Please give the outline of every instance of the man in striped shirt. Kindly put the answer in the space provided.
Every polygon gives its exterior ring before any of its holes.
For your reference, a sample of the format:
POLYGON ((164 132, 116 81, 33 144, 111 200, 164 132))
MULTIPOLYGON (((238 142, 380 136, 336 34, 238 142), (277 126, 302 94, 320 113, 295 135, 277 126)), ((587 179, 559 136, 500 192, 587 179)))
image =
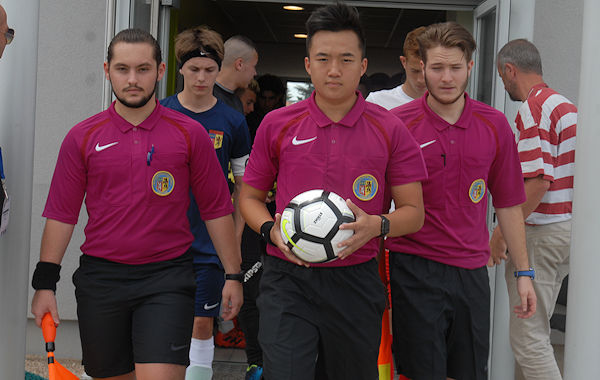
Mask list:
MULTIPOLYGON (((530 264, 535 267, 536 275, 534 286, 538 299, 537 312, 531 319, 518 319, 511 315, 510 324, 510 339, 515 357, 527 380, 536 379, 553 380, 562 378, 555 360, 550 340, 550 322, 563 278, 567 275, 570 246, 576 128, 577 120, 577 108, 573 103, 547 86, 543 80, 540 54, 532 43, 524 39, 509 41, 500 51, 497 58, 498 70, 510 98, 515 101, 523 101, 516 118, 519 156, 525 184, 527 199, 522 208, 526 224, 527 246, 530 264)), ((494 265, 506 258, 506 246, 500 230, 496 227, 490 243, 492 255, 489 265, 494 265)), ((514 281, 507 281, 513 276, 514 268, 511 262, 507 259, 506 276, 511 304, 515 303, 518 296, 514 281)))

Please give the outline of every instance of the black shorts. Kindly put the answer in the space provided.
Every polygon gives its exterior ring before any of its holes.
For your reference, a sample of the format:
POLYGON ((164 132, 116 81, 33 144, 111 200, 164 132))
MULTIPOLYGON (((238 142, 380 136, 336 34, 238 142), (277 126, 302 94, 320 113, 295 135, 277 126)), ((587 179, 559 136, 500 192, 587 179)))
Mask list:
POLYGON ((134 363, 167 363, 187 366, 189 362, 189 348, 193 326, 195 285, 191 254, 187 253, 177 258, 162 262, 138 265, 121 264, 86 255, 81 256, 80 265, 73 275, 84 367, 88 375, 101 378, 121 375, 134 371, 134 363))
POLYGON ((264 375, 266 379, 304 380, 309 379, 345 380, 349 379, 378 380, 378 356, 381 333, 381 320, 386 301, 385 290, 378 273, 378 267, 375 260, 353 266, 333 268, 306 268, 268 255, 265 259, 257 304, 260 312, 259 340, 263 351, 264 375))
POLYGON ((414 380, 444 380, 448 377, 463 380, 487 380, 487 367, 489 347, 490 307, 490 294, 487 267, 470 270, 447 265, 412 255, 390 252, 390 270, 392 299, 393 339, 393 350, 398 372, 414 380))

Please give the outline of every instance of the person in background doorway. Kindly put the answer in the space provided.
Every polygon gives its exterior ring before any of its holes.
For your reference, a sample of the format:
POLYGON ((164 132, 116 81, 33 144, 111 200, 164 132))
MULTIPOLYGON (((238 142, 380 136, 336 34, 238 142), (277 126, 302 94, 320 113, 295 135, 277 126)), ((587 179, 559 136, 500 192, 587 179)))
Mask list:
POLYGON ((260 91, 258 82, 253 78, 246 88, 237 89, 235 93, 240 99, 242 103, 243 107, 243 114, 246 116, 254 111, 258 95, 260 91))
POLYGON ((423 75, 423 70, 421 66, 421 59, 417 37, 423 33, 426 27, 419 27, 408 33, 405 39, 403 47, 403 54, 399 57, 402 65, 405 71, 406 79, 403 84, 392 89, 376 91, 370 93, 366 100, 379 105, 389 110, 409 102, 424 95, 427 89, 425 83, 423 75))
MULTIPOLYGON (((531 319, 519 319, 512 315, 510 321, 510 339, 513 353, 526 380, 562 380, 550 340, 550 321, 564 277, 568 274, 570 247, 577 119, 577 109, 574 104, 544 83, 540 53, 534 44, 524 39, 509 41, 497 54, 497 67, 507 92, 512 100, 523 102, 516 117, 516 125, 518 132, 518 148, 527 199, 522 206, 530 265, 535 267, 535 280, 533 285, 538 298, 537 312, 531 319)), ((490 265, 497 264, 503 259, 507 260, 505 271, 511 305, 518 302, 518 292, 513 277, 518 268, 512 259, 508 259, 506 243, 501 230, 496 228, 492 236, 490 265)))
POLYGON ((243 106, 240 99, 235 93, 236 90, 246 88, 256 74, 256 66, 258 62, 258 54, 255 45, 248 37, 237 35, 228 39, 224 44, 224 56, 220 70, 217 77, 213 92, 214 96, 244 115, 243 106))
MULTIPOLYGON (((213 90, 223 55, 223 41, 218 33, 205 26, 198 26, 182 32, 175 39, 175 54, 179 67, 179 71, 184 79, 183 91, 160 101, 162 105, 177 111, 199 122, 209 134, 223 174, 223 178, 227 178, 230 166, 235 180, 234 190, 232 196, 234 208, 235 238, 236 246, 240 246, 242 231, 244 223, 239 212, 238 198, 245 167, 250 152, 250 138, 244 116, 214 96, 213 90)), ((196 205, 195 196, 192 196, 190 207, 187 214, 194 238, 191 248, 196 279, 196 289, 194 319, 194 326, 190 349, 190 364, 186 373, 186 380, 211 380, 214 351, 213 330, 214 318, 218 317, 221 307, 221 294, 225 283, 224 270, 213 243, 196 205)), ((242 278, 236 279, 242 283, 242 278)))

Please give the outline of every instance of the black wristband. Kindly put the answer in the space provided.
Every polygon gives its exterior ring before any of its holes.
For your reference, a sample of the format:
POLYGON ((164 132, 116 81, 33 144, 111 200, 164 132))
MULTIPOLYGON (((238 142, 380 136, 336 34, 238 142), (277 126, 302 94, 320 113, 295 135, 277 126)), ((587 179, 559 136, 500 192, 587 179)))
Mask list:
POLYGON ((49 290, 56 291, 56 285, 60 278, 60 272, 61 266, 58 264, 47 262, 41 262, 41 261, 37 263, 36 268, 33 275, 32 281, 32 285, 35 290, 39 290, 44 289, 49 290))
POLYGON ((274 225, 274 221, 267 221, 262 224, 260 228, 260 232, 261 236, 266 243, 275 246, 270 237, 270 232, 274 225))

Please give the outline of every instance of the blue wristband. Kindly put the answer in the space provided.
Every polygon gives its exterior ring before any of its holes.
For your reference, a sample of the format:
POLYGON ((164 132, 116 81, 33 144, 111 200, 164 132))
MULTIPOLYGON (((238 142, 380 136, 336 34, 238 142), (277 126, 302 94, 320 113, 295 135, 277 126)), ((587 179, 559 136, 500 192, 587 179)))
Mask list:
POLYGON ((516 271, 515 270, 514 275, 516 278, 524 276, 530 277, 533 280, 535 277, 535 272, 533 268, 529 268, 529 270, 520 271, 516 271))

